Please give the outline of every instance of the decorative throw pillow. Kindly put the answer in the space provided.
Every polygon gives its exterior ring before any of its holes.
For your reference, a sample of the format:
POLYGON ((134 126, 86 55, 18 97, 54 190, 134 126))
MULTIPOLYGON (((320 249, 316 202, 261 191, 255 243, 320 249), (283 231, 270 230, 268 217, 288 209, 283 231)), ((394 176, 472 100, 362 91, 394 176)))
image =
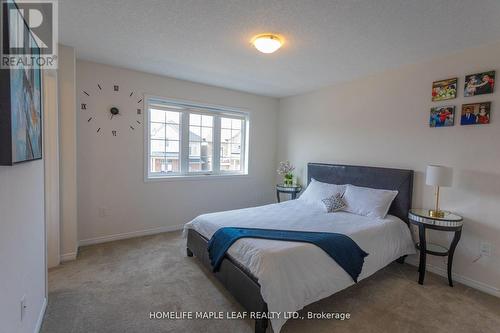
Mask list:
POLYGON ((342 198, 342 196, 340 193, 336 193, 330 197, 322 200, 326 208, 328 213, 335 212, 343 209, 346 205, 342 198))

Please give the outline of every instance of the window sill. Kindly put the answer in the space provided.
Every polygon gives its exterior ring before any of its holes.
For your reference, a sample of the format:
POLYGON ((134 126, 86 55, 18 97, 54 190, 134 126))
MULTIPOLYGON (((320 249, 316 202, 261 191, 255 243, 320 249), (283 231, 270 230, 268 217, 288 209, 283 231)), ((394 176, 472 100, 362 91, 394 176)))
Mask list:
POLYGON ((188 175, 166 176, 146 176, 144 180, 146 183, 150 182, 173 181, 199 181, 201 180, 206 181, 223 180, 227 179, 244 178, 248 178, 250 174, 246 173, 234 173, 232 174, 227 174, 205 175, 188 175))

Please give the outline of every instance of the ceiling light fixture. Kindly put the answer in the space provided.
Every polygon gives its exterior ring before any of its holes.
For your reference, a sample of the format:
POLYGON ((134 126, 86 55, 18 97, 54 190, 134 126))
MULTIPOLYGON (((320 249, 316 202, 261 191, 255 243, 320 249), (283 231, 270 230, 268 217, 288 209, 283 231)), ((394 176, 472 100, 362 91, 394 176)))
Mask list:
POLYGON ((276 51, 281 47, 283 43, 282 39, 278 36, 274 34, 261 34, 254 37, 251 42, 257 50, 261 52, 266 54, 275 52, 276 51))

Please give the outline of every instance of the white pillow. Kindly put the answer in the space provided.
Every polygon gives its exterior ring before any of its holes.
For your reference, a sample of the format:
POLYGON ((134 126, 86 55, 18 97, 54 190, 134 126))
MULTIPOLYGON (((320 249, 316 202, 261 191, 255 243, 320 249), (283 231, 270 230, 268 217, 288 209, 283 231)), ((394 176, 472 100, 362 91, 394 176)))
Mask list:
POLYGON ((392 203, 392 202, 397 195, 398 191, 375 189, 371 188, 355 186, 348 184, 344 193, 343 200, 347 206, 343 210, 354 214, 378 218, 385 218, 392 203))
POLYGON ((324 199, 329 198, 333 196, 338 193, 343 194, 347 185, 342 185, 330 184, 317 181, 315 179, 311 179, 311 181, 304 192, 300 195, 299 199, 306 202, 320 206, 326 211, 326 209, 322 201, 324 199))

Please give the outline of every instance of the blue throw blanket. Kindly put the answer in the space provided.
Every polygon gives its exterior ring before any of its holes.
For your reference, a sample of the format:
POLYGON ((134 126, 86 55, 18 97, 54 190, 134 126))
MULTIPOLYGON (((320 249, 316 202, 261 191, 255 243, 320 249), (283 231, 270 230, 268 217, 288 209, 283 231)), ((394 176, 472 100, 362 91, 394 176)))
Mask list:
POLYGON ((351 238, 345 235, 337 233, 311 232, 247 228, 225 227, 216 231, 208 243, 208 248, 209 256, 214 272, 219 270, 221 264, 225 254, 232 244, 240 238, 254 238, 311 243, 321 248, 340 266, 350 275, 355 283, 361 272, 365 257, 369 255, 361 249, 351 238))

